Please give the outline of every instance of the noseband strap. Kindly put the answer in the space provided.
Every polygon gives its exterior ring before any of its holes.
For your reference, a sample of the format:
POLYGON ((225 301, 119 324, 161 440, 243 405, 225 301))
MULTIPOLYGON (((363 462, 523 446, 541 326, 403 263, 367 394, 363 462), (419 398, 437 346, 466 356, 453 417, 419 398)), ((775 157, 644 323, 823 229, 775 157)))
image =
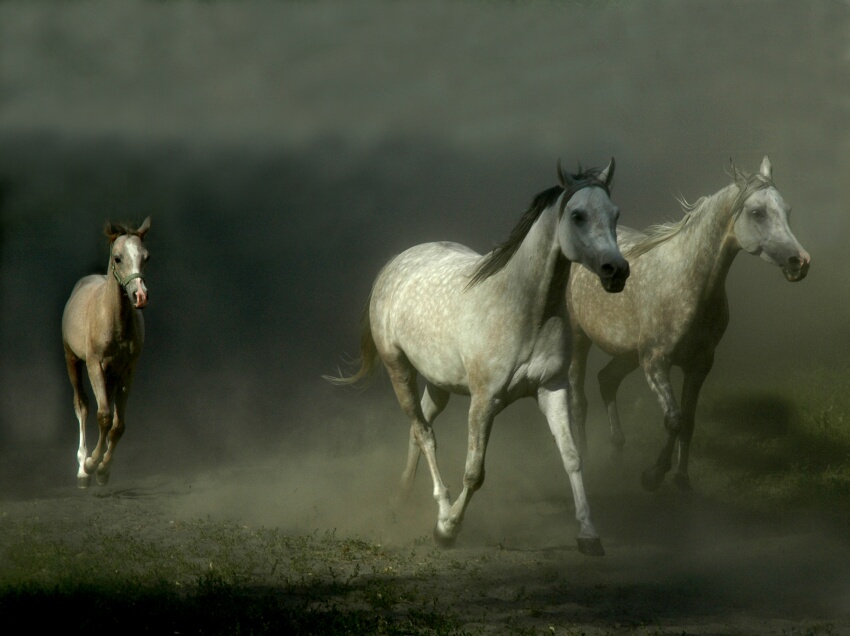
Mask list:
POLYGON ((118 282, 121 287, 126 289, 126 286, 133 280, 137 278, 143 279, 143 274, 139 272, 133 273, 128 275, 123 281, 119 276, 113 262, 111 269, 113 274, 115 278, 118 282))

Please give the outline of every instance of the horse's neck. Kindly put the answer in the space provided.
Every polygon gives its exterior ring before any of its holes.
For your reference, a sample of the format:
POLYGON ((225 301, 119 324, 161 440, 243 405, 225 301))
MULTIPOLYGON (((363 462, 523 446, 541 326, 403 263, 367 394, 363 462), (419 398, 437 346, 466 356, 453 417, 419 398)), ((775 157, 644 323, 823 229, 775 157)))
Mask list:
POLYGON ((565 299, 564 291, 569 273, 570 263, 563 256, 558 241, 557 230, 559 215, 556 206, 551 206, 541 214, 516 252, 500 274, 505 282, 505 286, 532 320, 538 323, 550 313, 557 310, 556 306, 565 299))
POLYGON ((704 297, 710 296, 723 291, 727 275, 738 250, 735 243, 731 238, 734 221, 733 208, 738 189, 730 185, 707 199, 703 207, 693 216, 676 241, 678 249, 682 251, 682 272, 688 280, 687 288, 704 297))
POLYGON ((112 329, 125 336, 135 324, 133 315, 134 309, 127 295, 119 283, 113 271, 110 266, 107 272, 105 283, 101 298, 102 302, 107 314, 113 323, 112 329))

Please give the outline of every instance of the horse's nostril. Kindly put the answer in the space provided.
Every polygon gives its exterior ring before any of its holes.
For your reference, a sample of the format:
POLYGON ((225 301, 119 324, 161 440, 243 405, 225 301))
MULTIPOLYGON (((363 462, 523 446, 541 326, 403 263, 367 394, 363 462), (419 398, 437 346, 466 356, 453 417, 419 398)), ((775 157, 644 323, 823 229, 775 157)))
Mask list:
POLYGON ((606 263, 601 266, 601 273, 606 277, 610 277, 614 275, 616 269, 611 263, 606 263))
POLYGON ((802 268, 804 263, 803 259, 797 256, 793 256, 788 259, 788 265, 792 268, 797 270, 802 268))

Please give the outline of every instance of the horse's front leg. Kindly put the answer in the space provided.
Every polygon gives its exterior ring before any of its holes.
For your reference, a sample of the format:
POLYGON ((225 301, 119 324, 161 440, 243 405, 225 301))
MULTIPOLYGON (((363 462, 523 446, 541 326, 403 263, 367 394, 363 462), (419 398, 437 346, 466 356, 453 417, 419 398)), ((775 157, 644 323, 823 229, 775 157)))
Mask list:
POLYGON ((97 419, 99 430, 99 435, 97 445, 89 457, 85 459, 84 468, 87 474, 93 473, 99 467, 106 443, 106 438, 111 425, 112 418, 108 387, 101 361, 90 356, 86 363, 90 381, 97 404, 97 419))
POLYGON ((694 364, 687 367, 684 371, 684 376, 682 396, 682 422, 678 440, 679 444, 679 455, 677 469, 674 479, 674 483, 683 490, 691 490, 688 472, 689 449, 693 434, 695 422, 695 416, 700 390, 713 365, 713 351, 710 354, 701 358, 694 364))
POLYGON ((126 407, 133 378, 133 372, 131 371, 119 380, 115 390, 115 407, 111 426, 108 431, 106 449, 101 463, 96 472, 96 478, 99 485, 105 485, 109 482, 110 469, 115 449, 125 430, 125 419, 126 407))
POLYGON ((570 480, 576 511, 576 518, 580 526, 577 542, 579 551, 589 556, 601 556, 605 553, 599 536, 592 522, 590 509, 583 483, 581 468, 581 457, 572 433, 571 413, 566 382, 551 382, 539 388, 537 397, 539 406, 546 418, 562 458, 564 467, 570 480))
POLYGON ((674 394, 670 379, 671 364, 668 357, 658 354, 648 354, 641 360, 646 377, 650 387, 655 394, 663 410, 665 426, 668 437, 654 465, 643 471, 641 482, 643 487, 649 491, 657 490, 672 465, 672 455, 676 440, 681 428, 682 415, 674 394))
POLYGON ((445 517, 439 519, 434 531, 436 540, 443 545, 451 545, 457 536, 467 507, 473 494, 482 486, 485 476, 484 464, 486 452, 494 418, 500 408, 499 403, 489 395, 473 394, 468 417, 468 450, 463 479, 463 489, 445 517))

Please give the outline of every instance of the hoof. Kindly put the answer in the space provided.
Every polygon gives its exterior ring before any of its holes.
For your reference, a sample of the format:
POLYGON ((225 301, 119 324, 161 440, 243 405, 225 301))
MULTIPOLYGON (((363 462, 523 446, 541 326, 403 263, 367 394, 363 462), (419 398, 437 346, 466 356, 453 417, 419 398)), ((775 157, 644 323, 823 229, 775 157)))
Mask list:
POLYGON ((599 538, 587 538, 577 537, 577 546, 580 553, 587 556, 593 556, 597 557, 605 555, 605 551, 599 538))
POLYGON ((440 547, 448 549, 453 547, 455 543, 456 539, 456 535, 450 535, 444 534, 439 528, 438 523, 433 530, 433 536, 435 541, 440 547))
POLYGON ((681 474, 677 473, 673 479, 674 484, 682 491, 687 492, 692 492, 693 490, 689 478, 688 474, 681 474))
POLYGON ((650 492, 654 492, 659 488, 665 473, 654 467, 646 470, 642 473, 641 482, 643 488, 650 492))
POLYGON ((89 487, 92 478, 88 475, 84 476, 77 476, 77 487, 80 489, 85 489, 89 487))
POLYGON ((110 476, 108 472, 103 473, 97 472, 96 475, 96 481, 99 486, 104 486, 108 484, 110 476))

